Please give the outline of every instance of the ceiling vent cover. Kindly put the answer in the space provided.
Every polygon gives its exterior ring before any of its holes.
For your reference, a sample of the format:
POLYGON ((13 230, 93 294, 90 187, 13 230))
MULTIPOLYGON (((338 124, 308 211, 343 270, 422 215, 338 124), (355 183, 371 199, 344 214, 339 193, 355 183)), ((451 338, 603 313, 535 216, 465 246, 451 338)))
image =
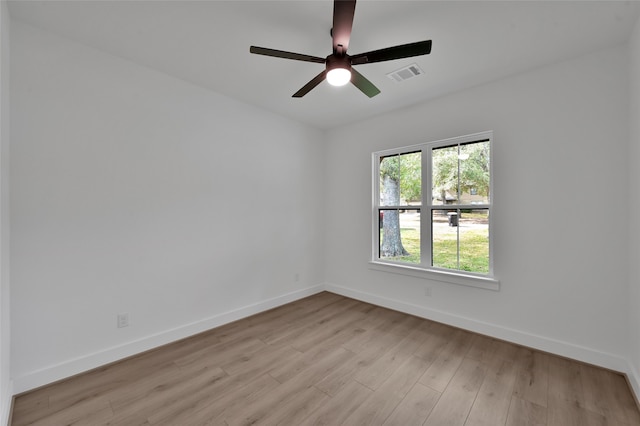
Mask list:
POLYGON ((423 74, 425 72, 415 63, 397 70, 388 74, 387 73, 387 77, 397 82, 401 82, 423 74))

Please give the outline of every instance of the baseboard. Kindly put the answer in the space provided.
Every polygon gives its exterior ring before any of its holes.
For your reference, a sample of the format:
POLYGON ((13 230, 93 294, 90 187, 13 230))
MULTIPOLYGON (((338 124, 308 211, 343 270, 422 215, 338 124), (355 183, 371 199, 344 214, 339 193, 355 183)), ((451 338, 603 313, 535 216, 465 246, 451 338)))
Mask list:
POLYGON ((640 400, 640 375, 629 361, 619 356, 493 324, 487 323, 437 310, 329 283, 325 283, 296 291, 220 314, 189 324, 71 360, 23 375, 14 379, 8 392, 2 394, 2 425, 8 424, 13 395, 22 393, 125 358, 202 332, 279 306, 324 291, 331 292, 362 301, 468 330, 496 338, 624 373, 637 400, 640 400))
POLYGON ((626 376, 627 381, 631 389, 634 394, 635 400, 640 410, 640 376, 637 371, 633 364, 629 361, 626 376))
POLYGON ((324 291, 324 285, 316 285, 226 312, 192 323, 106 349, 51 366, 14 378, 13 385, 13 391, 9 396, 22 393, 81 373, 140 353, 214 328, 279 306, 324 291))
POLYGON ((14 392, 13 387, 13 381, 8 381, 7 388, 2 390, 0 394, 2 396, 2 400, 0 402, 0 425, 4 425, 9 426, 11 419, 11 414, 13 399, 14 392))
MULTIPOLYGON (((524 346, 599 366, 631 376, 629 369, 630 365, 626 359, 616 355, 577 345, 497 325, 479 321, 469 318, 377 295, 332 284, 326 282, 324 290, 380 306, 439 322, 524 346)), ((636 373, 633 379, 628 377, 637 396, 640 390, 636 373)))

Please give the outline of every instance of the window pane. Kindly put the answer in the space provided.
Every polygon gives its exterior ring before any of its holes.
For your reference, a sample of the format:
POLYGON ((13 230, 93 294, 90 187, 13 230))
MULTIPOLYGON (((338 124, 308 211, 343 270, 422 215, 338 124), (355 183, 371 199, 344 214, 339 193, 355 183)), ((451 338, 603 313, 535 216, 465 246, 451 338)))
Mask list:
POLYGON ((432 196, 434 205, 477 204, 489 204, 490 175, 489 170, 489 141, 482 141, 432 149, 432 196))
POLYGON ((422 177, 421 170, 421 152, 405 154, 400 156, 400 170, 401 174, 400 185, 400 197, 401 205, 421 205, 421 181, 422 177))
POLYGON ((398 180, 400 175, 399 168, 400 163, 398 154, 393 156, 383 157, 380 160, 379 174, 380 182, 379 181, 380 191, 379 197, 381 206, 386 206, 399 205, 400 193, 398 180))
POLYGON ((459 174, 460 178, 460 195, 459 199, 461 204, 489 204, 489 188, 490 186, 489 141, 461 145, 459 157, 460 170, 459 174))
POLYGON ((421 152, 415 152, 384 157, 380 159, 379 175, 380 181, 380 206, 386 206, 411 205, 421 205, 421 152))
POLYGON ((460 257, 458 269, 471 272, 484 273, 489 273, 489 214, 488 209, 475 209, 469 211, 463 210, 460 217, 458 230, 460 243, 459 248, 460 257))
POLYGON ((454 226, 456 217, 454 214, 455 210, 432 210, 432 266, 437 267, 451 269, 458 269, 458 239, 457 226, 454 226))
POLYGON ((420 263, 420 211, 416 209, 405 210, 387 209, 380 209, 379 215, 380 219, 379 225, 380 233, 380 238, 379 255, 380 259, 412 263, 420 263))
POLYGON ((436 267, 481 273, 489 273, 489 232, 488 209, 475 209, 471 210, 459 209, 439 209, 432 212, 432 264, 436 267))
POLYGON ((457 204, 458 200, 458 145, 432 149, 432 191, 433 205, 457 204))

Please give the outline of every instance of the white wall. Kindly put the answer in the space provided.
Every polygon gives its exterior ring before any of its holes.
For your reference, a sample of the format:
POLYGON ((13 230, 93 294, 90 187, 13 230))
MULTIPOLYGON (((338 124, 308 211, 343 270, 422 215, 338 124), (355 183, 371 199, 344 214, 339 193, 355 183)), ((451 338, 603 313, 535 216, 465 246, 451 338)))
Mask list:
MULTIPOLYGON (((629 55, 625 47, 602 51, 335 130, 327 135, 296 123, 17 22, 11 22, 11 125, 12 373, 16 393, 310 293, 326 279, 327 289, 625 372, 630 352, 636 372, 640 366, 639 269, 628 266, 628 249, 637 260, 639 231, 626 206, 638 207, 639 173, 635 163, 640 147, 638 77, 628 79, 629 55), (502 287, 499 293, 369 270, 371 151, 494 129, 495 269, 502 287), (130 312, 132 325, 121 330, 114 327, 117 312, 130 312), (424 285, 432 288, 432 298, 424 297, 424 285)), ((6 185, 6 103, 2 97, 2 185, 6 185)), ((637 75, 640 39, 638 25, 631 46, 632 75, 637 75)), ((2 66, 3 95, 8 75, 4 48, 2 66)), ((7 215, 2 211, 2 240, 5 245, 7 215)), ((3 328, 1 357, 10 343, 3 328)), ((1 298, 6 301, 8 280, 3 279, 1 298)), ((3 8, 2 35, 5 44, 7 28, 3 8)), ((10 383, 0 369, 3 387, 10 383)), ((8 205, 3 188, 2 209, 8 205)))
POLYGON ((466 328, 623 371, 627 370, 627 238, 629 215, 627 211, 628 90, 626 46, 622 46, 550 66, 334 130, 328 134, 328 187, 326 273, 329 289, 466 328), (495 273, 501 282, 501 290, 496 292, 369 270, 371 235, 371 152, 494 129, 493 161, 494 169, 494 210, 495 273), (432 297, 426 297, 424 287, 432 286, 432 297))
POLYGON ((629 70, 630 82, 630 108, 629 112, 630 124, 630 146, 628 160, 630 174, 629 179, 630 184, 629 193, 629 211, 632 216, 628 238, 629 242, 630 291, 629 298, 630 332, 629 336, 630 348, 630 358, 634 373, 629 377, 637 395, 640 398, 640 223, 637 219, 637 213, 640 209, 640 20, 639 20, 629 42, 630 64, 629 70))
POLYGON ((11 201, 12 233, 12 370, 17 393, 21 391, 318 291, 323 283, 323 197, 325 161, 322 132, 15 21, 11 29, 12 54, 11 201), (129 312, 131 327, 116 329, 116 314, 129 312))
POLYGON ((10 234, 9 213, 9 146, 10 126, 9 113, 10 107, 9 98, 10 88, 9 84, 10 50, 9 42, 10 38, 10 25, 9 14, 6 1, 0 1, 0 424, 7 424, 13 392, 10 371, 10 308, 9 263, 10 255, 9 238, 10 234))

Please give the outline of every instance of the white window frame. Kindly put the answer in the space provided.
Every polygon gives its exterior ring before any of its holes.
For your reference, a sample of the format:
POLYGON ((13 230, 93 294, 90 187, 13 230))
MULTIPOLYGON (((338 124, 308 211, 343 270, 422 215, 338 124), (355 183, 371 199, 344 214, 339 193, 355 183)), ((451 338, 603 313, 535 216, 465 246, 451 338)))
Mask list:
POLYGON ((499 281, 494 275, 494 260, 493 249, 494 231, 493 220, 494 214, 489 213, 489 269, 487 274, 476 273, 459 270, 442 268, 431 266, 432 220, 432 211, 441 209, 443 205, 433 204, 432 189, 431 157, 433 148, 467 144, 475 142, 488 141, 490 146, 490 178, 489 189, 490 197, 488 204, 457 204, 450 207, 458 209, 487 209, 490 213, 493 208, 495 195, 493 189, 494 177, 493 173, 494 155, 492 130, 479 133, 403 147, 384 150, 372 153, 373 190, 372 205, 372 255, 370 263, 370 269, 456 284, 495 290, 499 290, 499 281), (379 172, 380 158, 408 153, 422 151, 422 203, 419 208, 421 225, 420 229, 421 249, 421 264, 415 264, 378 258, 380 245, 379 212, 380 207, 390 208, 413 209, 413 206, 380 206, 380 181, 379 172))

